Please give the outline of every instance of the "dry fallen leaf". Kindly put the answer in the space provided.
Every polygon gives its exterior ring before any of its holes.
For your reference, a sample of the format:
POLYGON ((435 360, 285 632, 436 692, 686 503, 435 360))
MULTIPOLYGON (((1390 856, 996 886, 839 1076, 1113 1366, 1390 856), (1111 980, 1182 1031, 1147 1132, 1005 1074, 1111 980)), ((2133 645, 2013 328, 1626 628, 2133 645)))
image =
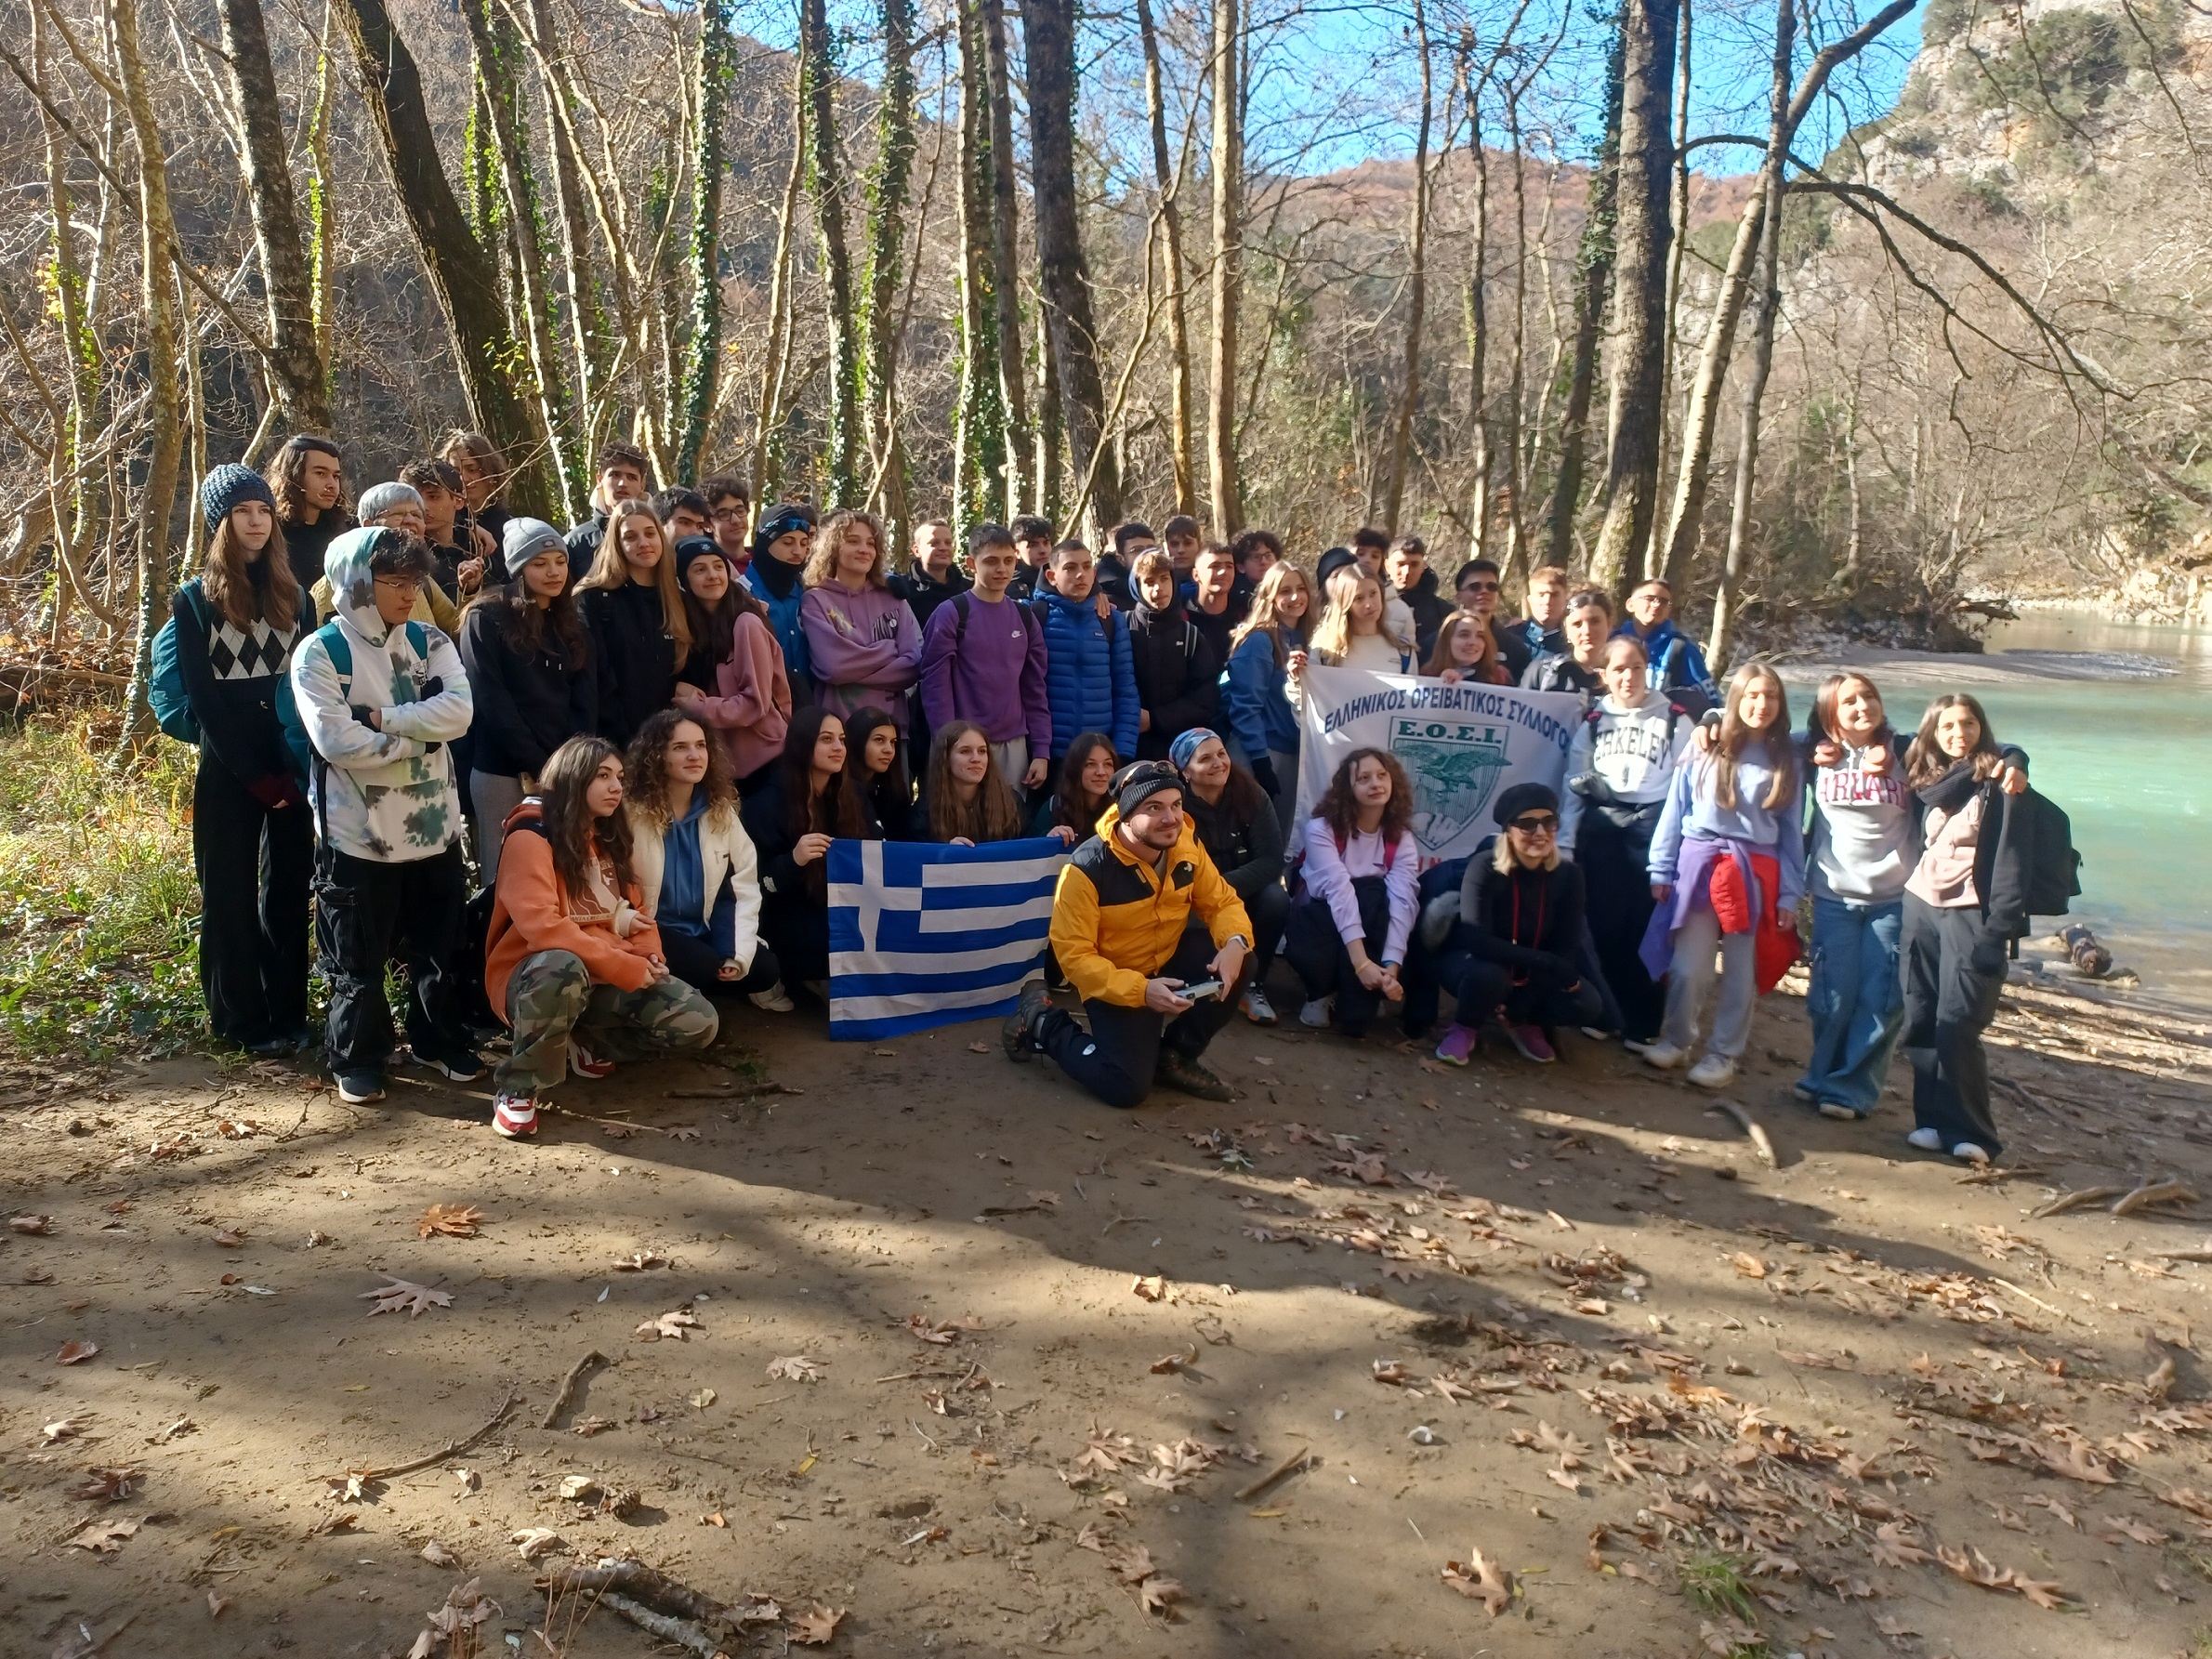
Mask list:
POLYGON ((8 1222, 9 1229, 18 1234, 35 1235, 48 1235, 54 1231, 51 1216, 41 1214, 18 1214, 10 1217, 8 1222))
POLYGON ((794 1355, 776 1358, 767 1366, 767 1375, 772 1378, 809 1383, 819 1382, 823 1373, 823 1363, 812 1356, 794 1355))
POLYGON ((1126 1584, 1135 1584, 1152 1574, 1156 1570, 1147 1547, 1139 1544, 1126 1547, 1108 1563, 1112 1571, 1126 1584))
POLYGON ((242 1248, 244 1241, 244 1230, 224 1230, 214 1233, 212 1241, 220 1247, 232 1250, 242 1248))
POLYGON ((1173 1618, 1172 1607, 1187 1598, 1187 1592, 1178 1580, 1156 1574, 1145 1580, 1138 1587, 1141 1609, 1147 1613, 1157 1613, 1165 1617, 1173 1618))
POLYGON ((1730 1258, 1737 1272, 1742 1276, 1761 1281, 1768 1276, 1768 1268, 1761 1258, 1748 1253, 1738 1252, 1730 1258))
POLYGON ((206 1600, 210 1618, 217 1618, 230 1604, 229 1599, 220 1596, 212 1588, 206 1591, 206 1600))
POLYGON ((435 1539, 425 1544, 420 1555, 423 1560, 437 1567, 449 1569, 460 1566, 459 1558, 435 1539))
POLYGON ((794 1615, 789 1622, 788 1634, 791 1642, 799 1645, 825 1645, 833 1639, 840 1624, 847 1615, 847 1610, 832 1608, 817 1603, 805 1613, 794 1615))
POLYGON ((112 1503, 129 1495, 135 1483, 139 1478, 139 1471, 132 1468, 96 1468, 87 1471, 86 1481, 70 1492, 72 1497, 83 1500, 112 1503))
POLYGON ((1888 1522, 1877 1527, 1876 1541, 1870 1551, 1875 1561, 1879 1566, 1893 1568, 1927 1562, 1934 1558, 1906 1536, 1903 1522, 1888 1522))
POLYGON ((1159 1275, 1136 1277, 1131 1285, 1133 1293, 1140 1298, 1148 1301, 1158 1302, 1166 1299, 1168 1293, 1164 1277, 1159 1275))
POLYGON ((72 1338, 64 1343, 55 1357, 55 1363, 63 1365, 72 1365, 95 1356, 100 1351, 98 1344, 83 1338, 72 1338))
POLYGON ((639 1250, 634 1252, 628 1257, 618 1259, 612 1263, 613 1270, 620 1271, 645 1271, 656 1267, 672 1265, 670 1257, 650 1250, 639 1250))
POLYGON ((113 1553, 140 1528, 142 1522, 136 1519, 89 1522, 68 1540, 68 1547, 82 1548, 98 1553, 113 1553))
POLYGON ((1152 1375, 1167 1375, 1176 1373, 1195 1363, 1198 1356, 1198 1347, 1194 1344, 1186 1344, 1185 1350, 1163 1357, 1152 1363, 1149 1369, 1152 1375))
POLYGON ((638 1126, 609 1122, 600 1125, 600 1133, 612 1139, 625 1139, 633 1138, 640 1132, 638 1126))
POLYGON ((703 1328, 701 1323, 688 1308, 680 1308, 659 1315, 638 1325, 634 1334, 654 1340, 663 1339, 688 1340, 687 1331, 703 1328))
POLYGON ((1468 1562, 1447 1561, 1442 1575, 1446 1585, 1463 1596, 1482 1600, 1488 1613, 1494 1619, 1511 1601, 1513 1588, 1510 1575, 1488 1560, 1479 1549, 1470 1548, 1468 1562))
POLYGON ((65 1417, 42 1426, 43 1444, 51 1445, 77 1435, 82 1429, 84 1419, 76 1417, 65 1417))
POLYGON ((362 1294, 358 1299, 372 1299, 375 1302, 369 1316, 388 1312, 406 1312, 412 1317, 418 1317, 422 1311, 430 1307, 451 1307, 452 1294, 391 1277, 387 1273, 388 1284, 362 1294))
POLYGON ((551 1529, 539 1527, 520 1530, 510 1534, 510 1542, 515 1544, 525 1560, 534 1560, 548 1554, 565 1550, 568 1547, 559 1534, 551 1529))
POLYGON ((417 1220, 416 1229, 418 1238, 428 1238, 434 1234, 466 1238, 479 1235, 481 1212, 476 1205, 463 1206, 435 1202, 425 1210, 417 1220))

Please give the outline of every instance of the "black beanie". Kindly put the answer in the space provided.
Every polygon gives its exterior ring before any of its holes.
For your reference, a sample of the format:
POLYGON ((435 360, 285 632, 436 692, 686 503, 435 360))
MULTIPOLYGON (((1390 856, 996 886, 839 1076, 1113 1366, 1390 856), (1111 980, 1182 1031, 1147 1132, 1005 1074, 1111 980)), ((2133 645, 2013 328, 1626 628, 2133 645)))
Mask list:
POLYGON ((1499 796, 1494 807, 1494 818, 1500 826, 1509 825, 1511 822, 1532 810, 1559 812, 1559 797, 1553 790, 1542 783, 1525 782, 1509 787, 1499 796))
POLYGON ((1139 760, 1121 769, 1111 781, 1110 787, 1119 816, 1124 820, 1142 803, 1156 794, 1171 790, 1180 793, 1185 787, 1183 779, 1172 765, 1163 760, 1139 760))
POLYGON ((770 560, 770 549, 774 541, 783 534, 796 530, 810 533, 816 528, 814 509, 802 504, 780 504, 769 510, 756 525, 753 533, 753 558, 757 562, 770 560))
POLYGON ((699 559, 711 556, 722 559, 727 568, 727 556, 718 543, 711 537, 701 535, 680 537, 675 545, 673 558, 679 585, 686 593, 691 593, 690 568, 699 559))

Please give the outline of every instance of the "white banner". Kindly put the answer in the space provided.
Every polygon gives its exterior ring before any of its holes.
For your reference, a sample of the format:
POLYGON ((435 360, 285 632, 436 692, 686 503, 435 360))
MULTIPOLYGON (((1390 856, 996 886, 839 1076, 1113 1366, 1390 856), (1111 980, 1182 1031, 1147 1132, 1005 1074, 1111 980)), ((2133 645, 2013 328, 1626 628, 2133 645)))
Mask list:
POLYGON ((1489 809, 1499 792, 1513 783, 1534 781, 1562 790, 1567 752, 1585 712, 1579 696, 1466 682, 1455 683, 1354 669, 1309 665, 1305 672, 1296 829, 1300 829, 1341 761, 1355 749, 1370 747, 1393 753, 1412 781, 1417 803, 1411 827, 1429 863, 1467 855, 1496 829, 1489 809))

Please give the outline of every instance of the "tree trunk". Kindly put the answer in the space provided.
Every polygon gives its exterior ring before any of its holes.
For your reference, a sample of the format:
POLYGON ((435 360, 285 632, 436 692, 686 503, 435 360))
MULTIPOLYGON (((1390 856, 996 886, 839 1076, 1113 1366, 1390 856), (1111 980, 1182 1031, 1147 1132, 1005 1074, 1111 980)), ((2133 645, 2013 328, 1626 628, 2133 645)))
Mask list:
POLYGON ((1415 42, 1419 57, 1420 102, 1408 240, 1407 319, 1402 355, 1402 381, 1390 449, 1389 472, 1383 506, 1384 528, 1394 535, 1397 531, 1420 390, 1421 342, 1426 303, 1426 243, 1429 189, 1428 162, 1433 115, 1432 73, 1425 0, 1414 0, 1415 42))
POLYGON ((1499 446, 1506 459, 1503 499, 1506 537, 1502 564, 1507 580, 1521 573, 1525 562, 1523 435, 1526 419, 1526 384, 1527 288, 1530 268, 1525 182, 1528 159, 1519 110, 1523 88, 1518 81, 1508 83, 1507 109, 1512 165, 1515 222, 1515 270, 1513 323, 1508 378, 1507 415, 1499 446))
POLYGON ((989 127, 993 207, 994 282, 992 287, 997 334, 997 361, 1006 433, 1002 482, 1003 520, 1018 515, 1024 496, 1020 473, 1031 442, 1020 324, 1018 250, 1019 204, 1014 151, 1010 86, 1003 0, 981 0, 981 7, 989 94, 989 127))
MULTIPOLYGON (((69 184, 69 151, 55 116, 41 104, 48 212, 52 215, 53 302, 69 366, 70 409, 65 431, 58 434, 57 450, 48 476, 67 482, 69 500, 52 502, 55 535, 79 547, 92 545, 99 533, 99 494, 84 476, 80 461, 100 398, 100 347, 86 320, 87 283, 74 224, 72 193, 69 184)), ((46 77, 43 14, 35 3, 30 9, 33 68, 41 80, 46 77)), ((66 599, 67 584, 58 588, 58 608, 66 599)))
POLYGON ((575 445, 561 489, 565 498, 579 499, 588 494, 595 440, 603 421, 600 406, 606 322, 592 257, 594 239, 574 141, 558 106, 565 89, 547 71, 559 48, 550 0, 530 0, 529 27, 546 112, 547 148, 551 160, 560 234, 561 286, 567 310, 574 366, 575 445))
POLYGON ((1179 204, 1181 170, 1171 165, 1166 135, 1164 86, 1158 40, 1150 0, 1136 0, 1137 18, 1145 64, 1146 97, 1154 173, 1164 235, 1170 350, 1170 449, 1177 514, 1194 516, 1198 510, 1192 453, 1192 377, 1179 204))
POLYGON ((168 615, 174 577, 168 542, 184 443, 176 309, 175 230, 168 192, 165 142, 157 122, 139 46, 136 0, 108 0, 107 16, 122 95, 138 151, 145 361, 150 390, 150 446, 138 523, 138 629, 128 695, 126 731, 135 747, 150 741, 154 729, 148 697, 152 640, 168 615))
POLYGON ((441 165, 417 66, 380 0, 339 0, 369 112, 427 277, 453 334, 455 360, 471 417, 515 462, 506 499, 517 514, 542 517, 557 509, 545 460, 549 440, 538 409, 496 365, 508 362, 516 345, 508 331, 494 259, 469 232, 441 165))
POLYGON ((1060 525, 1065 485, 1065 444, 1058 363, 1049 339, 1041 332, 1034 353, 1038 389, 1034 421, 1036 450, 1034 511, 1060 525))
MULTIPOLYGON (((1740 441, 1728 545, 1708 639, 1709 662, 1716 675, 1725 670, 1742 577, 1748 556, 1747 546, 1760 435, 1761 402, 1771 367, 1774 336, 1781 307, 1779 278, 1779 244, 1784 181, 1777 170, 1768 181, 1769 193, 1761 233, 1759 305, 1751 362, 1743 389, 1740 441)), ((1781 69, 1777 81, 1780 98, 1787 99, 1787 55, 1779 44, 1775 59, 1781 69)))
POLYGON ((319 358, 327 367, 335 362, 335 283, 336 235, 336 206, 333 199, 330 135, 333 118, 333 84, 335 73, 332 36, 338 0, 325 0, 323 23, 317 45, 315 104, 309 125, 308 148, 310 165, 308 252, 310 266, 315 336, 319 358))
POLYGON ((734 55, 728 0, 701 0, 696 66, 697 138, 695 150, 691 246, 691 319, 683 364, 680 398, 681 421, 676 444, 677 482, 696 483, 711 419, 717 406, 721 350, 719 230, 724 166, 723 129, 734 55))
POLYGON ((1239 381, 1237 323, 1243 228, 1243 91, 1239 59, 1243 38, 1238 0, 1213 0, 1211 161, 1213 265, 1210 280, 1212 334, 1208 389, 1208 469, 1216 537, 1227 541, 1244 527, 1236 442, 1236 400, 1239 381))
POLYGON ((957 7, 960 89, 958 195, 960 235, 960 366, 954 467, 954 520, 961 534, 976 523, 1005 518, 1006 419, 996 294, 1003 275, 998 269, 990 80, 982 0, 959 0, 957 7))
POLYGON ((1619 138, 1623 96, 1623 35, 1616 31, 1608 60, 1603 96, 1604 124, 1600 144, 1591 165, 1586 220, 1577 257, 1575 333, 1558 437, 1559 457, 1548 517, 1547 561, 1563 567, 1572 565, 1573 534, 1585 467, 1588 421, 1600 339, 1613 265, 1619 138))
POLYGON ((876 166, 867 189, 866 261, 862 296, 866 355, 863 382, 877 483, 871 507, 879 501, 888 514, 894 502, 901 506, 888 525, 894 546, 884 549, 887 560, 902 569, 905 561, 904 462, 897 424, 896 365, 901 335, 898 308, 904 281, 905 211, 917 149, 915 123, 914 10, 912 0, 882 0, 880 12, 885 59, 876 166))
POLYGON ((1619 586, 1649 542, 1657 490, 1660 398, 1665 346, 1666 270, 1671 236, 1668 202, 1672 149, 1670 111, 1679 0, 1623 0, 1620 15, 1623 91, 1620 127, 1613 313, 1617 340, 1612 358, 1604 518, 1593 560, 1592 578, 1601 586, 1619 586))
POLYGON ((523 123, 524 112, 514 60, 521 46, 511 21, 492 10, 496 0, 464 0, 463 9, 477 61, 482 97, 481 105, 503 206, 513 282, 507 330, 527 347, 532 384, 528 389, 550 444, 547 471, 562 513, 574 516, 578 504, 569 496, 568 482, 579 469, 568 430, 567 398, 554 334, 554 309, 545 265, 541 219, 523 123))
POLYGON ((807 153, 808 124, 804 93, 808 75, 804 40, 795 65, 793 147, 778 216, 770 298, 770 336, 757 413, 754 489, 756 509, 762 510, 775 502, 781 480, 784 387, 787 378, 792 330, 791 280, 794 239, 807 153))
POLYGON ((836 117, 836 94, 841 83, 824 0, 801 0, 810 124, 810 180, 822 249, 830 349, 828 412, 829 442, 827 506, 858 503, 865 490, 859 466, 861 437, 858 395, 860 363, 846 227, 845 190, 836 117))
POLYGON ((332 429, 325 365, 316 341, 313 292, 287 160, 288 150, 259 0, 219 0, 221 41, 242 127, 242 164, 264 283, 270 329, 268 362, 271 394, 280 406, 281 417, 292 430, 328 434, 332 429))
POLYGON ((1037 266, 1047 328, 1060 379, 1070 470, 1091 478, 1090 500, 1099 525, 1110 526, 1123 517, 1122 485, 1106 428, 1104 392, 1089 282, 1080 242, 1073 165, 1074 77, 1074 0, 1021 0, 1026 42, 1037 266))
MULTIPOLYGON (((1690 111, 1693 84, 1693 0, 1680 0, 1674 132, 1675 154, 1670 183, 1670 217, 1677 230, 1670 244, 1667 265, 1664 349, 1661 356, 1660 405, 1662 423, 1659 434, 1661 476, 1665 476, 1666 419, 1672 411, 1672 378, 1679 348, 1679 311, 1681 278, 1688 231, 1690 169, 1688 151, 1690 111)), ((1643 553, 1643 568, 1648 571, 1664 571, 1666 560, 1665 536, 1669 527, 1667 520, 1654 513, 1651 542, 1643 553)))
POLYGON ((1494 462, 1487 385, 1489 326, 1487 300, 1487 243, 1489 210, 1487 153, 1483 142, 1481 99, 1489 78, 1487 72, 1469 92, 1470 151, 1475 167, 1468 273, 1464 301, 1464 324, 1468 347, 1471 464, 1468 521, 1471 558, 1488 557, 1492 498, 1491 481, 1494 462))

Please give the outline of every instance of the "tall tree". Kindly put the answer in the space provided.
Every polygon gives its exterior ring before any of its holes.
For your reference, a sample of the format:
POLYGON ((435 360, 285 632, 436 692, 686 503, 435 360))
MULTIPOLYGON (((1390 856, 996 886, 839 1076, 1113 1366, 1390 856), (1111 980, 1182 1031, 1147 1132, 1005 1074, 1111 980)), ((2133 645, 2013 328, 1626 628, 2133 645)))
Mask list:
POLYGON ((728 0, 701 0, 695 69, 697 121, 690 253, 691 311, 681 377, 680 419, 677 447, 677 478, 685 484, 696 482, 711 418, 717 405, 721 351, 720 224, 725 163, 723 131, 735 56, 728 0))
POLYGON ((1563 567, 1572 565, 1573 533, 1584 476, 1588 423, 1600 340, 1613 264, 1619 135, 1623 93, 1623 34, 1616 27, 1609 53, 1602 101, 1603 116, 1600 140, 1590 165, 1587 208, 1575 267, 1573 342, 1566 371, 1565 395, 1557 435, 1559 453, 1547 530, 1547 561, 1563 567))
POLYGON ((1238 370, 1237 314, 1243 235, 1244 113, 1240 53, 1244 45, 1238 0, 1213 0, 1210 76, 1212 95, 1211 157, 1213 267, 1210 281, 1212 328, 1208 392, 1208 470, 1215 532, 1225 540, 1243 528, 1242 498, 1236 445, 1238 370))
POLYGON ((1665 328, 1666 275, 1670 237, 1671 103, 1679 0, 1621 0, 1623 96, 1619 145, 1613 311, 1615 340, 1611 364, 1607 467, 1603 486, 1605 515, 1591 566, 1594 580, 1617 586, 1647 545, 1657 496, 1665 328))
MULTIPOLYGON (((574 366, 575 426, 579 438, 565 484, 570 495, 587 494, 590 459, 597 435, 603 429, 601 401, 607 322, 595 270, 591 219, 574 138, 565 112, 566 86, 560 74, 551 0, 528 0, 528 40, 539 72, 560 228, 560 273, 574 366)), ((502 0, 512 11, 515 0, 502 0)))
POLYGON ((1145 73, 1146 100, 1159 216, 1161 219, 1169 331, 1170 372, 1170 451, 1177 514, 1195 515, 1198 509, 1192 450, 1192 372, 1180 210, 1181 167, 1171 164, 1166 132, 1165 87, 1157 33, 1150 0, 1135 0, 1145 73))
POLYGON ((1018 514, 1024 497, 1020 474, 1031 440, 1025 384, 1018 270, 1019 192, 1014 153, 1010 77, 1003 0, 981 0, 981 8, 988 83, 994 263, 996 275, 992 293, 997 336, 997 362, 1007 433, 1002 487, 1004 519, 1018 514))
POLYGON ((314 292, 299 224, 278 93, 259 0, 219 0, 221 41, 243 138, 242 165, 263 278, 270 325, 269 364, 271 393, 283 422, 293 430, 328 433, 332 429, 325 365, 316 338, 314 292))
POLYGON ((1393 534, 1397 531, 1420 391, 1421 347, 1427 293, 1427 241, 1430 182, 1429 163, 1433 114, 1432 69, 1425 0, 1414 0, 1414 36, 1418 58, 1420 100, 1408 235, 1407 317, 1402 353, 1402 383, 1394 428, 1389 441, 1389 467, 1383 506, 1384 527, 1393 534))
POLYGON ((1074 0, 1021 0, 1027 59, 1037 267, 1047 328, 1060 379, 1070 471, 1091 479, 1089 504, 1101 525, 1110 525, 1123 517, 1122 483, 1106 425, 1105 400, 1089 280, 1079 236, 1074 172, 1074 0))
POLYGON ((880 11, 885 54, 882 97, 878 111, 876 156, 866 191, 866 259, 862 287, 862 324, 866 350, 863 383, 877 482, 869 505, 884 511, 894 545, 884 552, 902 568, 905 562, 905 462, 898 423, 896 361, 901 332, 898 307, 904 278, 905 211, 917 149, 915 121, 915 14, 912 0, 882 0, 880 11))
POLYGON ((835 40, 827 20, 825 0, 802 0, 803 55, 807 80, 806 106, 810 122, 809 175, 821 244, 830 349, 828 414, 828 500, 833 506, 859 502, 865 492, 859 463, 861 441, 858 386, 861 364, 847 237, 843 167, 836 119, 836 96, 840 84, 835 40))
POLYGON ((381 0, 338 0, 371 120, 428 280, 454 336, 455 363, 472 420, 499 444, 515 466, 507 489, 507 501, 516 512, 543 517, 557 510, 546 463, 549 440, 537 403, 514 385, 506 367, 518 348, 509 332, 495 261, 470 231, 442 167, 417 65, 381 0))
MULTIPOLYGON (((1771 367, 1775 330, 1782 304, 1779 277, 1779 252, 1784 181, 1778 175, 1768 180, 1769 199, 1761 228, 1759 309, 1755 322, 1752 358, 1742 388, 1740 437, 1728 542, 1707 638, 1712 663, 1717 671, 1725 666, 1745 560, 1760 440, 1761 405, 1771 367)), ((1786 94, 1786 72, 1778 79, 1778 86, 1786 94)))
POLYGON ((960 224, 960 372, 954 463, 954 517, 958 529, 1005 517, 1006 414, 996 294, 1005 276, 998 264, 989 59, 982 0, 959 0, 956 15, 959 51, 958 210, 960 224))
POLYGON ((783 455, 783 418, 793 321, 792 292, 793 244, 806 167, 809 126, 805 92, 809 80, 804 38, 795 61, 792 147, 778 214, 769 302, 770 334, 756 415, 753 492, 756 502, 765 507, 776 500, 783 455))

